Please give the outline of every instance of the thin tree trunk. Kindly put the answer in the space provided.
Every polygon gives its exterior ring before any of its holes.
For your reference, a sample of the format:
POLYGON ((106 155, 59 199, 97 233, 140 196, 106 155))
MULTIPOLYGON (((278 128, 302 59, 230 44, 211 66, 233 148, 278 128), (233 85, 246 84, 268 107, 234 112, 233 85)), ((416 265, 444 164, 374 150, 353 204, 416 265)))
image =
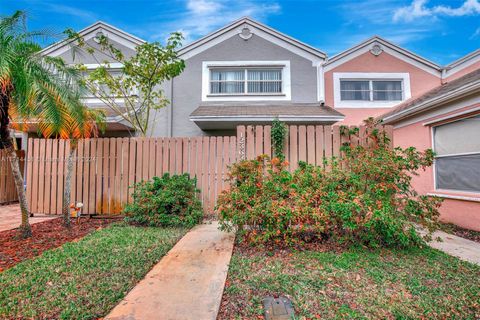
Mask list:
POLYGON ((31 227, 28 220, 29 217, 28 206, 24 190, 24 183, 22 174, 20 170, 19 161, 15 150, 13 146, 13 140, 11 136, 9 126, 10 122, 9 115, 9 93, 8 88, 1 92, 0 93, 0 143, 7 152, 11 167, 19 200, 21 212, 21 224, 19 228, 21 233, 22 237, 26 238, 31 236, 31 227))
POLYGON ((62 209, 64 225, 65 227, 70 228, 71 226, 70 212, 71 190, 71 183, 73 167, 73 158, 75 151, 77 147, 77 141, 70 140, 70 152, 67 159, 67 163, 66 174, 63 199, 63 207, 62 209))
POLYGON ((18 197, 21 211, 21 224, 19 228, 23 237, 26 238, 32 235, 31 231, 31 227, 28 220, 29 216, 28 205, 24 189, 24 182, 22 174, 20 170, 19 159, 14 148, 12 144, 6 148, 12 171, 14 179, 18 197))

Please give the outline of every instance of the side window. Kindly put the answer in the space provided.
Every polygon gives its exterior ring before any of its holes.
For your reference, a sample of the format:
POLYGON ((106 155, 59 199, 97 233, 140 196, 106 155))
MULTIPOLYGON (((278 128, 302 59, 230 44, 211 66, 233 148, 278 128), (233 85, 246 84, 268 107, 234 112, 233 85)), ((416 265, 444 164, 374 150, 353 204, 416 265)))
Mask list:
POLYGON ((434 151, 436 152, 435 167, 435 174, 436 188, 457 191, 480 192, 480 115, 434 127, 433 132, 434 151))

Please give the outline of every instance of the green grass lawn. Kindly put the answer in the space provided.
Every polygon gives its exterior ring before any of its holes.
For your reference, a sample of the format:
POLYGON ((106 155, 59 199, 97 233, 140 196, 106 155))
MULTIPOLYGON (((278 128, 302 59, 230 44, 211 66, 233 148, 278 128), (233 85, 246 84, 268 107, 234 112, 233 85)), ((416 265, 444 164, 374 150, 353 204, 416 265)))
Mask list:
POLYGON ((361 248, 351 249, 342 253, 307 251, 284 251, 273 254, 267 251, 241 249, 237 247, 231 262, 227 284, 224 294, 221 319, 252 319, 263 314, 262 299, 268 295, 285 295, 292 299, 298 319, 467 319, 480 319, 480 267, 459 260, 429 248, 407 250, 387 250, 369 251, 361 248))
POLYGON ((155 263, 162 258, 187 230, 176 228, 144 228, 115 224, 97 231, 76 242, 66 243, 62 247, 44 252, 40 257, 19 264, 0 274, 0 319, 18 318, 53 319, 93 319, 104 316, 113 308, 138 281, 142 279, 155 263))

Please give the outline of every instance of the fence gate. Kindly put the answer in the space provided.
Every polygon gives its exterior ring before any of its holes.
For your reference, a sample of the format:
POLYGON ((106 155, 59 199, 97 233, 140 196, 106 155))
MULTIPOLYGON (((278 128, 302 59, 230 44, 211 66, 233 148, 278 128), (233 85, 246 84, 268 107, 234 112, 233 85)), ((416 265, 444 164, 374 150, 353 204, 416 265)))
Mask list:
MULTIPOLYGON (((0 150, 0 204, 5 204, 18 201, 18 197, 14 180, 11 168, 10 158, 8 156, 5 150, 0 150)), ((20 169, 22 173, 24 168, 25 152, 21 150, 16 152, 18 157, 19 157, 20 169)))

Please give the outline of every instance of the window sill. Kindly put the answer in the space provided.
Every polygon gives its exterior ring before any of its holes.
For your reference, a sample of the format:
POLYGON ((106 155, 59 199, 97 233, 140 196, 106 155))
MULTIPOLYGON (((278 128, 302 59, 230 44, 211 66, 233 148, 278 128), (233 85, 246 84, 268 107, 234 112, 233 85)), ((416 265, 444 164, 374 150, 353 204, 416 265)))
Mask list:
POLYGON ((475 202, 480 202, 480 193, 470 192, 459 192, 444 190, 437 190, 430 193, 427 193, 428 196, 434 196, 447 199, 459 200, 475 202))
POLYGON ((251 94, 208 94, 207 97, 253 97, 257 96, 266 97, 271 97, 269 96, 276 97, 282 97, 286 96, 285 94, 281 93, 276 94, 268 93, 263 94, 261 93, 253 93, 251 94))

